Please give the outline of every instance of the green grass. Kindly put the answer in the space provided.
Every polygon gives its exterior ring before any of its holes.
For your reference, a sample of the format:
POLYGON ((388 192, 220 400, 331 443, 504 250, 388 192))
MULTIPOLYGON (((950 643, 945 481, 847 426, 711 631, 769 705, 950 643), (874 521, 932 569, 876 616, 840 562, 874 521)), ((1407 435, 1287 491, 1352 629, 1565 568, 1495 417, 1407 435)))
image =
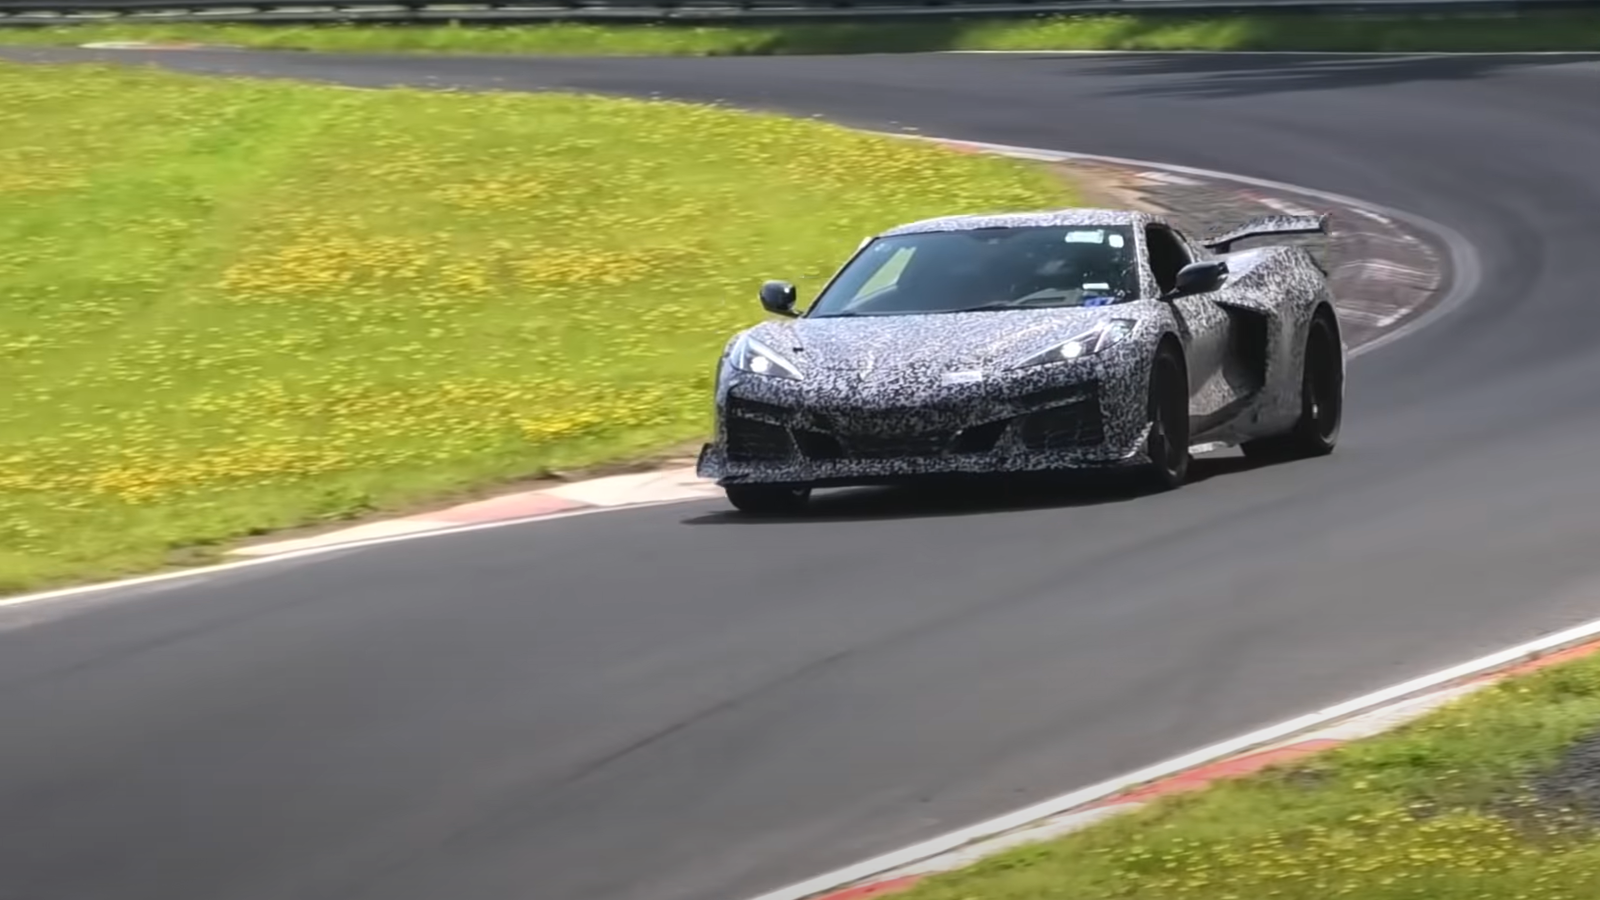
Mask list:
POLYGON ((378 25, 287 26, 150 24, 86 25, 0 31, 0 44, 67 44, 112 40, 171 40, 235 44, 248 47, 344 51, 424 51, 436 53, 527 53, 577 55, 748 55, 926 51, 964 49, 1015 50, 1069 49, 1172 50, 1491 51, 1600 49, 1600 13, 1558 10, 1509 15, 1445 14, 1434 16, 1276 14, 1185 17, 1169 15, 1086 15, 997 20, 798 24, 734 26, 545 24, 524 26, 378 25))
POLYGON ((871 232, 900 221, 958 211, 1070 205, 1069 189, 1044 169, 803 121, 680 104, 573 96, 367 91, 279 82, 213 79, 128 68, 0 65, 0 448, 0 590, 151 568, 233 537, 422 500, 444 491, 626 457, 703 434, 716 353, 731 332, 762 318, 755 290, 764 276, 792 278, 806 295, 871 232))
POLYGON ((1600 895, 1600 840, 1591 821, 1541 803, 1530 786, 1574 741, 1600 727, 1600 657, 1591 657, 1504 682, 1387 735, 1349 745, 1296 764, 1165 800, 1060 840, 1017 848, 965 870, 927 880, 895 900, 1284 900, 1592 900, 1600 895))

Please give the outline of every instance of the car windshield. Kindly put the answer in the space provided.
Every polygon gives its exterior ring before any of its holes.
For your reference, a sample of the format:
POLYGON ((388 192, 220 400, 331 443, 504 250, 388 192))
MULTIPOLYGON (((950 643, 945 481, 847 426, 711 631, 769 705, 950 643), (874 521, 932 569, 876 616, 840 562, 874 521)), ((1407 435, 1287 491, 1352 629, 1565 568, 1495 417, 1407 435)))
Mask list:
POLYGON ((807 317, 927 314, 1051 307, 1087 307, 1127 302, 1138 296, 1137 258, 1132 229, 1127 226, 1031 226, 893 235, 874 240, 844 268, 808 311, 807 317))

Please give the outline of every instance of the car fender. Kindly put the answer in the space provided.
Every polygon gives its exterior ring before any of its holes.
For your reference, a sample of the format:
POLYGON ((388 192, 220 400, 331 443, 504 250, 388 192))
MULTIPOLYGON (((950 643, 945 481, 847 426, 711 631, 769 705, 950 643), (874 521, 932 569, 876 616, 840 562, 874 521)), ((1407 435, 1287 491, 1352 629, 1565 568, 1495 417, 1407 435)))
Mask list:
POLYGON ((1140 323, 1127 343, 1112 350, 1119 358, 1107 361, 1108 369, 1119 368, 1128 373, 1129 389, 1126 393, 1129 403, 1137 401, 1139 415, 1143 415, 1151 377, 1159 348, 1165 343, 1171 343, 1186 362, 1190 354, 1190 346, 1177 318, 1170 310, 1164 308, 1154 315, 1142 317, 1140 323))

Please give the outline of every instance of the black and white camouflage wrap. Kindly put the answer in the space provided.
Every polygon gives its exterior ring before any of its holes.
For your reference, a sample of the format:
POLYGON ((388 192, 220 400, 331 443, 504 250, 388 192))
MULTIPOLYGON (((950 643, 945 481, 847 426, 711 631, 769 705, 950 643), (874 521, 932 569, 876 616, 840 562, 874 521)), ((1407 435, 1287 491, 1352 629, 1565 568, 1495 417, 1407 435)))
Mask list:
POLYGON ((1193 260, 1226 259, 1230 273, 1220 288, 1209 293, 1162 301, 1143 236, 1146 224, 1171 225, 1158 216, 1133 211, 1072 209, 996 216, 954 216, 898 226, 883 235, 1002 226, 1134 226, 1137 244, 1141 298, 1131 302, 1093 308, 1038 308, 925 315, 800 318, 767 321, 744 331, 785 357, 802 375, 796 380, 734 369, 729 354, 740 334, 724 347, 715 390, 715 431, 699 457, 698 474, 724 485, 751 483, 834 485, 880 483, 919 475, 1035 472, 1145 464, 1150 370, 1159 341, 1177 341, 1189 371, 1191 443, 1232 444, 1289 430, 1301 412, 1301 380, 1307 329, 1315 313, 1337 316, 1326 278, 1306 249, 1285 244, 1219 255, 1184 239, 1193 260), (1066 342, 1108 318, 1135 322, 1126 340, 1079 359, 1018 368, 1028 357, 1066 342))

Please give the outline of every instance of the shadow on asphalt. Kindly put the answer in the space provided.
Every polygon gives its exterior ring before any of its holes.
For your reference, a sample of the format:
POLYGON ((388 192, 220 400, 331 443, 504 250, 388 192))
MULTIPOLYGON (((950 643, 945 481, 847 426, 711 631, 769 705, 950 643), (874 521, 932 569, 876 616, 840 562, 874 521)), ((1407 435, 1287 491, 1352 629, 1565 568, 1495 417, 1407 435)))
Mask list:
MULTIPOLYGON (((1154 492, 1129 473, 1100 473, 1070 476, 949 479, 908 486, 835 489, 815 494, 805 513, 792 516, 749 516, 727 508, 682 519, 682 525, 738 525, 907 519, 987 514, 999 512, 1080 507, 1128 501, 1154 492)), ((1189 485, 1258 468, 1264 464, 1237 456, 1201 457, 1192 460, 1189 485)))
MULTIPOLYGON (((1453 56, 1449 57, 1265 56, 1242 52, 1236 55, 1117 55, 1092 58, 1094 74, 1119 78, 1128 85, 1110 92, 1116 95, 1184 97, 1243 97, 1298 91, 1477 79, 1509 70, 1600 61, 1600 53, 1568 56, 1453 56), (1263 58, 1270 59, 1271 65, 1262 65, 1263 58)), ((1082 78, 1086 71, 1083 58, 1060 64, 1062 77, 1082 78)), ((1047 56, 1039 56, 1040 63, 1051 59, 1047 56)))

